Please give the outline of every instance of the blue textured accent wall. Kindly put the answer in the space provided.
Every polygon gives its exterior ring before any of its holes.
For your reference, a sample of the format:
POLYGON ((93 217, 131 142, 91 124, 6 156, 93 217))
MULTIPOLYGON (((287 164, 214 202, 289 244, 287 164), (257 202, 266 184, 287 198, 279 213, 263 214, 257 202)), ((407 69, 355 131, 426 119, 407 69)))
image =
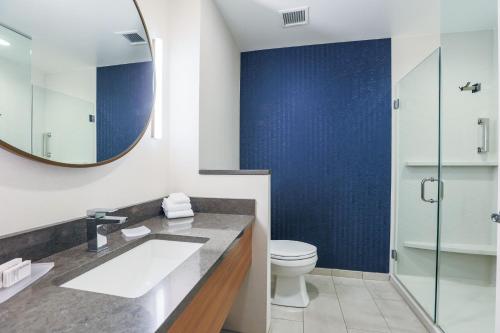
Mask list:
POLYGON ((142 132, 149 119, 153 103, 153 66, 152 62, 137 63, 103 67, 97 68, 96 118, 97 144, 97 161, 103 161, 116 156, 128 149, 142 132))
POLYGON ((319 267, 380 272, 389 271, 391 161, 391 39, 378 40, 330 44, 259 51, 243 53, 241 60, 241 98, 240 161, 242 169, 272 169, 272 238, 304 241, 318 246, 319 267))

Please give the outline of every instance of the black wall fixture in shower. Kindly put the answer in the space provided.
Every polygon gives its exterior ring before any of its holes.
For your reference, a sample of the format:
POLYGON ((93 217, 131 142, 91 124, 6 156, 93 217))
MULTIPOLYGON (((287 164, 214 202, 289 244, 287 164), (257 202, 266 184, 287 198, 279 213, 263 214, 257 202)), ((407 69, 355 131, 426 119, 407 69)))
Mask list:
POLYGON ((460 87, 458 88, 462 91, 472 91, 472 93, 476 93, 480 91, 481 91, 481 83, 476 83, 472 85, 471 84, 470 80, 465 86, 460 87))

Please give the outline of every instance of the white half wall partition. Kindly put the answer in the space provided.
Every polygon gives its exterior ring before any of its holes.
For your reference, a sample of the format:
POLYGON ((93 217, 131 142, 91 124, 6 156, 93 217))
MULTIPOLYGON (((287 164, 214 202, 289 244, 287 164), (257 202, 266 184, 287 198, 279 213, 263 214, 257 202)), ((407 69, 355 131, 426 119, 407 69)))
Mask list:
POLYGON ((201 43, 200 72, 199 142, 200 148, 199 152, 200 156, 199 167, 206 170, 239 170, 240 118, 240 65, 241 53, 221 14, 212 0, 209 1, 202 1, 201 32, 200 39, 201 43))
POLYGON ((262 333, 268 331, 270 322, 270 267, 268 243, 270 239, 270 176, 242 175, 234 176, 200 175, 200 143, 202 112, 211 112, 211 107, 205 108, 206 104, 216 107, 219 97, 230 98, 240 90, 235 89, 239 80, 238 76, 220 77, 218 70, 203 70, 204 65, 222 69, 226 59, 235 55, 213 56, 222 50, 231 53, 235 51, 232 45, 221 46, 221 43, 232 43, 231 38, 221 38, 210 34, 222 30, 222 19, 212 1, 200 0, 169 0, 167 54, 169 127, 168 132, 170 143, 170 178, 173 191, 184 191, 191 196, 256 199, 256 221, 254 227, 252 268, 226 323, 226 329, 247 333, 262 333), (209 84, 221 90, 211 96, 209 84), (209 25, 218 29, 201 29, 202 25, 209 25), (215 43, 203 43, 202 41, 218 41, 215 43), (219 50, 210 50, 204 48, 219 48, 219 50))

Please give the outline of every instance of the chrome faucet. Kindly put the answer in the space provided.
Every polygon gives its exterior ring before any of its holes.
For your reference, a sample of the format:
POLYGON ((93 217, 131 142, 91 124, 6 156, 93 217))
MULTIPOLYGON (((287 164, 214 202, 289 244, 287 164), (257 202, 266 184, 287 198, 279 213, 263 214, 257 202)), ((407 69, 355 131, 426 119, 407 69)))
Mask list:
POLYGON ((93 252, 99 252, 107 248, 107 236, 103 230, 102 226, 108 224, 122 224, 127 221, 127 217, 113 216, 107 216, 106 213, 111 213, 116 211, 116 209, 104 209, 99 208, 95 209, 87 210, 87 235, 88 251, 93 252))

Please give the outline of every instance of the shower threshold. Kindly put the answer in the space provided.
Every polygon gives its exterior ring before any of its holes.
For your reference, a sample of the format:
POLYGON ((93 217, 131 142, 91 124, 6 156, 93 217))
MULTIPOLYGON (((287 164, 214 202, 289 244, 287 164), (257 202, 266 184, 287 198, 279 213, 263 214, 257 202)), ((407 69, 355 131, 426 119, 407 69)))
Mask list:
MULTIPOLYGON (((447 297, 440 297, 438 312, 438 324, 443 332, 448 333, 494 332, 495 286, 481 284, 471 280, 441 279, 439 282, 439 294, 447 297)), ((427 326, 432 325, 432 321, 428 315, 424 313, 424 309, 433 309, 434 297, 428 290, 434 290, 435 279, 432 277, 405 275, 398 275, 396 278, 392 277, 393 282, 396 287, 404 297, 411 297, 411 305, 420 317, 427 322, 427 326), (413 295, 419 295, 418 303, 413 295), (421 309, 415 309, 416 305, 421 309)), ((434 326, 434 332, 441 332, 438 328, 434 326)))

